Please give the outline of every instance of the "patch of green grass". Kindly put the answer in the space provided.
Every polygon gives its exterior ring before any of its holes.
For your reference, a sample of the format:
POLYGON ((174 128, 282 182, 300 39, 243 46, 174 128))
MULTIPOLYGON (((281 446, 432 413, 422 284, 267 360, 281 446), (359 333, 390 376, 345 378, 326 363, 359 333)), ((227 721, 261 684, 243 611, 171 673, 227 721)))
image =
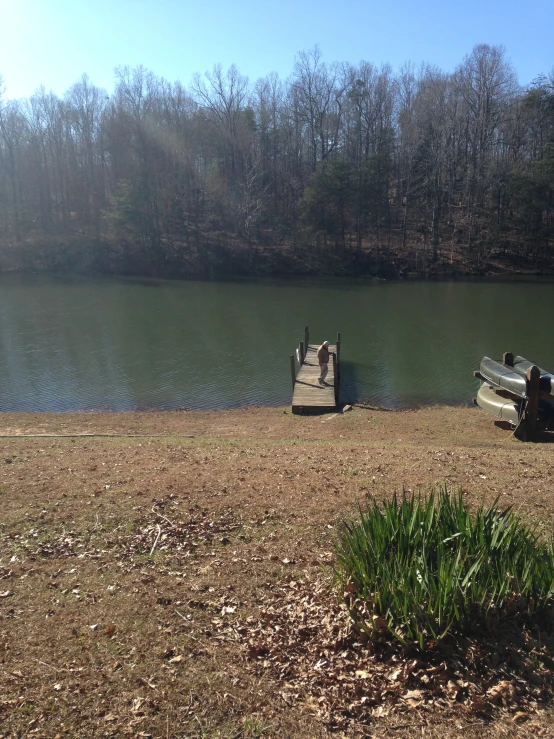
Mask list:
POLYGON ((380 507, 376 501, 365 510, 360 509, 358 518, 345 521, 338 536, 336 576, 340 591, 358 628, 374 637, 376 632, 389 633, 405 644, 416 643, 423 649, 451 632, 463 633, 486 623, 489 615, 534 614, 550 605, 554 592, 554 542, 544 543, 534 529, 523 523, 510 508, 498 510, 495 504, 487 508, 482 505, 474 515, 465 503, 461 490, 452 495, 446 487, 424 498, 420 495, 396 495, 380 507))
POLYGON ((243 736, 247 737, 251 737, 253 739, 261 736, 265 730, 263 725, 257 717, 253 716, 246 716, 243 721, 241 732, 243 736))

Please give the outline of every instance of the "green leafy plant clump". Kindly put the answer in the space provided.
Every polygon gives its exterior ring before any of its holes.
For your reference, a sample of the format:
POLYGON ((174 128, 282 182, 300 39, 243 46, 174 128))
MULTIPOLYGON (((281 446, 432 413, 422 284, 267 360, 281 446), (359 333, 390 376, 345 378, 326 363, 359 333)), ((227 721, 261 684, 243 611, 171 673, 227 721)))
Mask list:
POLYGON ((390 634, 405 644, 417 644, 423 650, 450 633, 467 633, 500 617, 535 616, 551 606, 554 592, 554 539, 546 543, 509 508, 498 510, 497 501, 487 509, 483 505, 473 514, 464 500, 461 489, 453 495, 445 486, 426 497, 404 494, 380 505, 376 501, 366 510, 359 509, 359 518, 345 521, 338 538, 336 576, 340 592, 357 627, 374 638, 378 634, 390 634))

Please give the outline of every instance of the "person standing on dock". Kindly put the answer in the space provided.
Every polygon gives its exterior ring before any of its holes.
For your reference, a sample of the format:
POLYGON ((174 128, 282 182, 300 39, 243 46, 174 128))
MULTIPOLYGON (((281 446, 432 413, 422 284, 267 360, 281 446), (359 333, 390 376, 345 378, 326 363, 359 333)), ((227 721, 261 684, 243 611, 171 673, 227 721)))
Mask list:
POLYGON ((317 355, 318 360, 320 369, 320 376, 318 379, 319 385, 325 385, 325 379, 327 375, 328 371, 329 356, 329 341, 324 341, 322 345, 318 348, 317 355))

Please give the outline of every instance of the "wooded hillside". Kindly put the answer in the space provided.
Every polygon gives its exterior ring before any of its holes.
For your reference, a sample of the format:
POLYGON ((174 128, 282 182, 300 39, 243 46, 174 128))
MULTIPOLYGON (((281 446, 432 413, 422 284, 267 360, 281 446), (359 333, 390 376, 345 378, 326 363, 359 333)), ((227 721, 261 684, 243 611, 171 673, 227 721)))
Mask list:
POLYGON ((116 69, 116 86, 111 97, 84 76, 61 99, 42 88, 28 100, 10 101, 0 96, 0 268, 186 276, 234 273, 294 273, 373 274, 387 276, 475 273, 510 270, 551 271, 554 266, 554 70, 523 91, 501 48, 479 44, 450 75, 430 66, 416 70, 408 63, 396 74, 389 66, 325 64, 317 48, 297 55, 293 76, 283 81, 273 74, 252 84, 234 67, 195 77, 188 90, 179 82, 171 84, 141 67, 116 69))

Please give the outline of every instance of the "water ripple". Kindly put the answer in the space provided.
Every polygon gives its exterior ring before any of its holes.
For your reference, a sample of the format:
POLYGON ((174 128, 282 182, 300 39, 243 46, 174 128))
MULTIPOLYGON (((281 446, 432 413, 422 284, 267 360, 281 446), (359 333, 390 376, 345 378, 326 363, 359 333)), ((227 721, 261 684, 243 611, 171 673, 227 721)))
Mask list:
POLYGON ((554 308, 554 292, 549 282, 505 283, 363 283, 338 280, 312 284, 288 282, 252 283, 202 283, 119 280, 61 280, 46 276, 18 277, 0 275, 0 411, 45 411, 230 408, 251 405, 287 405, 291 401, 290 357, 302 336, 305 323, 310 325, 312 340, 334 339, 337 331, 342 333, 342 400, 363 400, 379 406, 398 408, 430 403, 468 403, 477 388, 472 374, 483 354, 499 357, 507 349, 554 368, 554 350, 543 338, 549 335, 549 318, 554 308), (503 320, 485 321, 484 317, 497 315, 499 305, 503 307, 503 320), (537 316, 531 331, 527 318, 528 314, 537 316))

